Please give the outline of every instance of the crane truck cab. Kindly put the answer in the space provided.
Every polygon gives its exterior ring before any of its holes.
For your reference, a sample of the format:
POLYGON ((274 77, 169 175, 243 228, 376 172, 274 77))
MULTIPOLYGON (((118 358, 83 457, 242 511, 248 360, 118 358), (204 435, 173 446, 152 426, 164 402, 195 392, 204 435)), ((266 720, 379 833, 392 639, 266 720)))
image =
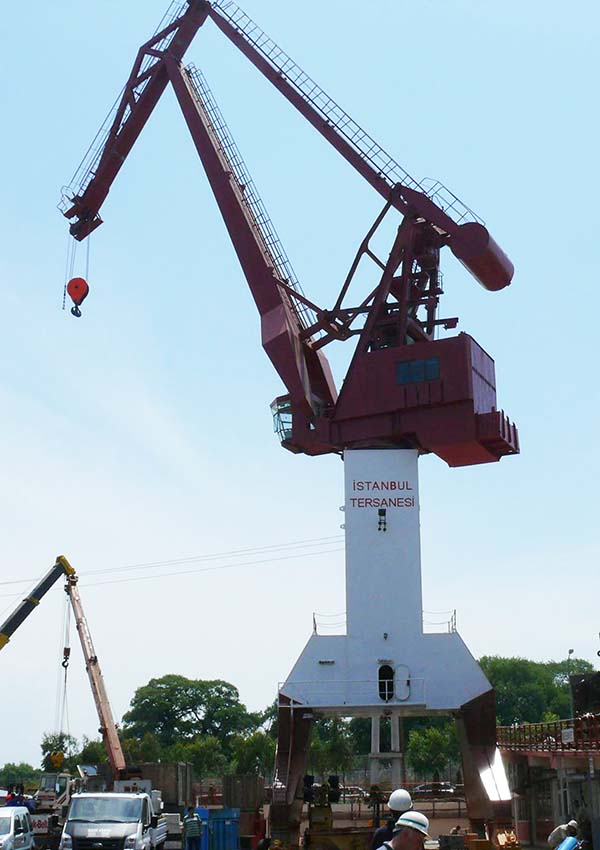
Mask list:
POLYGON ((37 810, 48 810, 57 811, 69 804, 69 794, 71 786, 72 777, 69 773, 63 772, 45 772, 40 775, 38 789, 34 795, 37 805, 37 810))
POLYGON ((58 850, 114 850, 119 847, 125 850, 162 850, 167 836, 167 822, 161 811, 162 804, 158 792, 139 792, 125 793, 116 791, 99 793, 80 793, 72 795, 58 850))

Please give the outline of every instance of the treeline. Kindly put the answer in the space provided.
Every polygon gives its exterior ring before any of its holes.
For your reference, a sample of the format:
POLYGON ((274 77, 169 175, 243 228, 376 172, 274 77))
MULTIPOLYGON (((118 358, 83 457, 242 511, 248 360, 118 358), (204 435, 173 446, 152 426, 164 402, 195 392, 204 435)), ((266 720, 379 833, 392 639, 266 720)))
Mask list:
MULTIPOLYGON (((197 778, 228 773, 261 773, 268 776, 272 773, 277 735, 277 709, 273 704, 261 712, 249 712, 240 699, 237 687, 223 680, 201 680, 170 674, 150 681, 135 692, 119 732, 127 761, 131 763, 146 761, 185 761, 191 763, 197 778)), ((496 690, 498 725, 528 722, 539 722, 568 717, 570 712, 568 673, 594 672, 592 665, 584 660, 536 662, 521 658, 485 656, 478 662, 496 690)), ((309 754, 309 770, 318 776, 349 772, 370 751, 370 721, 366 719, 321 718, 315 722, 309 754)), ((453 721, 441 718, 405 718, 404 723, 407 762, 418 778, 427 778, 458 762, 459 752, 453 721)), ((50 753, 65 752, 64 769, 73 771, 76 764, 105 762, 106 755, 102 741, 85 738, 80 743, 69 736, 46 734, 42 742, 42 766, 47 770, 54 770, 50 753)), ((6 765, 0 771, 0 787, 18 781, 28 782, 36 770, 29 765, 6 765)), ((389 728, 382 727, 382 752, 390 747, 389 728)))

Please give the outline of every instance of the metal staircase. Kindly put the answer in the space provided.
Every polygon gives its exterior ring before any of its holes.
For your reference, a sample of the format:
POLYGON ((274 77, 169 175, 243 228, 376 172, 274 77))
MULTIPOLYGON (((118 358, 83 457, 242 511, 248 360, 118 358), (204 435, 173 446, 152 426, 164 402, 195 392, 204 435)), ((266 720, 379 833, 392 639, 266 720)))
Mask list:
MULTIPOLYGON (((285 251, 264 204, 223 117, 205 78, 201 71, 193 65, 189 65, 184 69, 197 103, 205 117, 207 125, 217 141, 218 147, 229 167, 256 233, 271 264, 277 277, 302 295, 304 294, 285 251)), ((286 291, 286 297, 302 328, 307 328, 316 322, 316 315, 304 304, 292 297, 288 299, 286 291)))
POLYGON ((212 0, 211 5, 244 38, 301 96, 314 109, 342 136, 371 168, 387 181, 390 189, 399 184, 427 195, 458 224, 468 221, 482 221, 477 215, 440 182, 435 180, 417 181, 365 131, 310 77, 232 0, 212 0))

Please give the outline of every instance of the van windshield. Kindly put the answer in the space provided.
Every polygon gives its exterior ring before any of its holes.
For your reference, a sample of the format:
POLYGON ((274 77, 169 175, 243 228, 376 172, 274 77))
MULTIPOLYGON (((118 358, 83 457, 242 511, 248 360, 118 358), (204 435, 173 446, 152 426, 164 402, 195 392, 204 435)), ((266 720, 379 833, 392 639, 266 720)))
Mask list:
POLYGON ((72 798, 68 819, 89 822, 115 821, 120 822, 136 822, 140 820, 142 800, 138 798, 96 797, 91 796, 72 798))
POLYGON ((10 831, 10 827, 11 821, 10 817, 0 816, 0 835, 7 835, 10 831))

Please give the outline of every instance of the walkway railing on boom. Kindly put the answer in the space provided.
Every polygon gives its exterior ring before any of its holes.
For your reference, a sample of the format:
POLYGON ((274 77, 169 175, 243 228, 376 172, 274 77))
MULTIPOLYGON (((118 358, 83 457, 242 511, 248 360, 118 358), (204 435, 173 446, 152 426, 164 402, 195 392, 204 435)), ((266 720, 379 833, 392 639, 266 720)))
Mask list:
POLYGON ((417 181, 364 130, 310 77, 232 0, 211 0, 211 4, 221 17, 226 19, 299 94, 308 103, 343 137, 372 169, 383 177, 391 188, 399 184, 426 194, 457 223, 469 220, 483 222, 478 216, 439 181, 417 181))
POLYGON ((600 714, 587 714, 576 718, 551 722, 497 727, 497 742, 500 749, 512 751, 531 752, 548 752, 552 753, 571 752, 600 751, 600 714))
MULTIPOLYGON (((417 181, 365 131, 310 77, 240 8, 231 0, 212 0, 211 4, 221 17, 229 23, 298 93, 353 149, 371 168, 385 180, 391 189, 399 184, 423 193, 458 224, 468 221, 485 222, 440 182, 429 179, 417 181)), ((59 209, 64 212, 68 209, 74 196, 83 194, 93 178, 121 104, 124 88, 119 95, 70 182, 63 190, 59 209)), ((152 51, 143 56, 138 72, 141 77, 160 60, 160 53, 167 50, 176 30, 172 29, 164 38, 152 45, 152 51)), ((189 0, 173 0, 155 31, 154 36, 163 31, 184 14, 189 0)), ((117 134, 129 118, 130 108, 128 104, 120 117, 117 134)), ((133 92, 136 101, 148 83, 147 76, 133 92)))
MULTIPOLYGON (((58 205, 59 210, 64 213, 71 205, 74 195, 82 195, 95 175, 96 168, 104 150, 121 102, 125 87, 123 87, 112 106, 68 185, 63 187, 61 200, 58 205)), ((153 33, 154 36, 166 29, 183 14, 188 5, 187 0, 173 0, 153 33)), ((160 60, 160 56, 147 53, 143 56, 138 75, 142 76, 160 60)), ((167 50, 176 31, 174 29, 154 45, 155 49, 162 51, 167 50)), ((145 77, 134 92, 137 100, 150 80, 145 77)), ((119 131, 126 122, 131 112, 129 105, 124 111, 119 124, 119 131)))
MULTIPOLYGON (((192 64, 184 68, 200 107, 203 111, 218 142, 221 153, 229 165, 247 209, 255 225, 255 229, 278 277, 302 295, 303 291, 256 187, 202 72, 192 64)), ((301 326, 306 329, 317 321, 313 312, 303 304, 290 298, 289 302, 301 326)))

